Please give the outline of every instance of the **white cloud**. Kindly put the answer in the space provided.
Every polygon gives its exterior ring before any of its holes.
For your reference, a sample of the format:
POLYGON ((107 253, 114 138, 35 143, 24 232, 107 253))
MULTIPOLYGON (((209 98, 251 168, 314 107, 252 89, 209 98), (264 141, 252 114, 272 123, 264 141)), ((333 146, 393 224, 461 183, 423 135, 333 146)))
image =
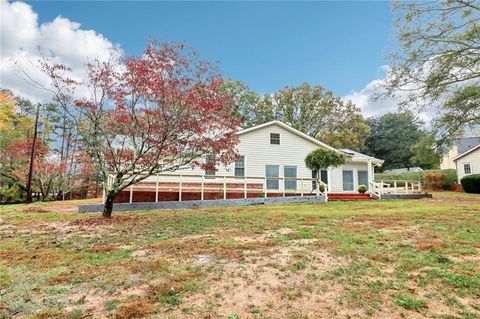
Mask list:
POLYGON ((37 63, 44 56, 56 63, 62 63, 73 70, 72 77, 77 80, 86 80, 86 74, 84 66, 87 61, 95 59, 106 60, 113 54, 122 54, 119 46, 114 44, 108 39, 92 30, 82 30, 80 24, 59 16, 53 20, 39 25, 37 13, 33 11, 31 6, 22 2, 16 2, 10 3, 5 0, 0 0, 1 11, 0 16, 1 25, 0 34, 1 43, 0 50, 0 87, 12 90, 15 94, 29 98, 35 101, 43 102, 49 100, 49 95, 43 90, 34 87, 25 81, 21 68, 34 79, 44 85, 48 85, 48 78, 39 71, 37 63))
MULTIPOLYGON (((384 65, 379 68, 381 75, 378 79, 373 80, 362 89, 359 91, 355 91, 341 98, 345 101, 349 100, 361 109, 363 115, 367 118, 373 116, 378 116, 386 113, 399 111, 399 102, 406 100, 408 96, 411 92, 406 90, 402 91, 398 90, 391 96, 384 96, 385 91, 384 86, 389 73, 390 68, 388 65, 384 65)), ((415 114, 424 122, 429 125, 435 113, 432 108, 428 108, 428 111, 424 112, 420 112, 416 110, 415 114)))

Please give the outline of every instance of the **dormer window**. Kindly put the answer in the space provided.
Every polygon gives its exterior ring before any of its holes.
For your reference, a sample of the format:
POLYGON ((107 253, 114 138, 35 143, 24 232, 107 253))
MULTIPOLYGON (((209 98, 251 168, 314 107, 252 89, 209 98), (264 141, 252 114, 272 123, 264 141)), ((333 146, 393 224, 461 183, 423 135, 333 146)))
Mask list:
POLYGON ((280 134, 278 133, 270 133, 270 144, 279 145, 280 145, 280 134))

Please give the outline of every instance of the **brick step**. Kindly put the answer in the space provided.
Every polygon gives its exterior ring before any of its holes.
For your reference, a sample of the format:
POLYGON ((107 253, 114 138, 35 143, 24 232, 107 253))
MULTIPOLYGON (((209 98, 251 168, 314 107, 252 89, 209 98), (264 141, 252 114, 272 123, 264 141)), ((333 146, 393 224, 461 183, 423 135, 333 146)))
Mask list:
POLYGON ((357 194, 335 193, 331 193, 327 195, 330 201, 345 201, 364 200, 372 200, 373 198, 368 194, 357 194))

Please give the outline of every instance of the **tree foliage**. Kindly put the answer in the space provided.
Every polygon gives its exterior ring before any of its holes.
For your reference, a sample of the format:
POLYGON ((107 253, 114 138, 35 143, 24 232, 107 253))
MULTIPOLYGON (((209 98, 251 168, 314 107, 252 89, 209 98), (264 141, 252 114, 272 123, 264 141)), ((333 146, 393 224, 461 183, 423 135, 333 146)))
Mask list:
POLYGON ((261 124, 273 120, 279 120, 309 135, 335 147, 344 147, 359 150, 369 132, 369 129, 360 113, 360 109, 350 102, 345 102, 320 86, 312 86, 306 83, 293 87, 287 87, 272 94, 259 96, 241 82, 234 82, 229 85, 228 90, 235 97, 236 111, 244 126, 248 126, 261 124))
POLYGON ((305 159, 305 163, 307 167, 311 170, 319 172, 322 170, 326 170, 330 167, 336 167, 344 164, 346 160, 345 155, 339 152, 322 148, 319 148, 309 153, 305 159))
POLYGON ((411 146, 411 151, 413 152, 413 156, 411 160, 413 165, 417 165, 425 169, 432 169, 439 168, 442 156, 441 152, 439 150, 436 139, 434 134, 426 134, 420 138, 417 143, 411 146))
POLYGON ((52 79, 52 91, 57 102, 64 107, 70 118, 74 121, 88 152, 99 167, 107 192, 103 217, 110 217, 115 196, 124 189, 143 180, 153 174, 206 165, 199 159, 212 153, 220 163, 226 164, 232 162, 238 155, 235 149, 238 139, 236 132, 239 121, 235 118, 231 108, 231 97, 225 91, 224 82, 219 72, 206 61, 200 59, 194 51, 182 45, 152 42, 146 47, 145 52, 141 57, 131 57, 123 61, 116 59, 106 62, 91 63, 87 67, 89 77, 88 86, 91 93, 88 98, 78 98, 75 94, 76 83, 68 77, 69 71, 65 66, 45 63, 43 71, 52 79))
POLYGON ((386 86, 388 94, 406 97, 402 101, 405 106, 416 106, 424 110, 433 107, 440 107, 436 127, 441 132, 440 136, 445 140, 461 133, 464 125, 480 125, 478 114, 480 106, 480 96, 477 91, 472 89, 480 87, 480 2, 476 0, 445 0, 443 1, 394 1, 394 10, 396 20, 397 42, 401 50, 396 50, 391 55, 391 62, 392 68, 387 78, 386 86), (468 116, 464 116, 466 105, 457 105, 453 101, 458 99, 462 100, 468 97, 468 101, 474 102, 468 104, 468 116))
POLYGON ((412 158, 415 155, 412 148, 420 139, 425 134, 421 128, 421 123, 416 119, 412 113, 408 112, 400 113, 388 113, 384 115, 367 119, 367 122, 371 130, 370 136, 366 139, 364 151, 366 154, 385 160, 383 167, 386 169, 393 168, 412 167, 412 158))

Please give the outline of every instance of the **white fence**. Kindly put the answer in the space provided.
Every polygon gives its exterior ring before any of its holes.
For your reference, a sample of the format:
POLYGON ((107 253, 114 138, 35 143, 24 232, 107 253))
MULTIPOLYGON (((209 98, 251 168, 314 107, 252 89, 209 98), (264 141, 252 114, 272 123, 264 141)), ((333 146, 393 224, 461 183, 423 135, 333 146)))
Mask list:
MULTIPOLYGON (((307 195, 322 196, 327 200, 328 185, 314 178, 296 177, 269 177, 249 176, 207 175, 185 174, 160 174, 150 176, 138 183, 130 186, 125 191, 129 192, 129 202, 132 203, 135 191, 155 192, 155 202, 159 202, 159 194, 163 192, 178 192, 178 200, 182 201, 182 195, 188 192, 200 193, 200 200, 205 200, 205 194, 210 192, 223 193, 223 199, 227 199, 229 193, 243 193, 243 198, 248 198, 248 194, 261 194, 266 198, 271 194, 286 196, 298 195, 303 196, 307 195), (278 181, 278 186, 273 189, 268 187, 268 182, 278 181), (323 192, 319 185, 323 185, 323 192), (295 187, 287 187, 291 185, 295 185, 295 187)), ((108 180, 107 189, 111 186, 114 176, 110 175, 108 180)), ((105 200, 105 187, 103 195, 105 200)))
POLYGON ((381 199, 383 194, 418 194, 423 192, 421 183, 417 181, 401 180, 387 181, 383 181, 377 182, 370 182, 370 193, 377 198, 381 199))

